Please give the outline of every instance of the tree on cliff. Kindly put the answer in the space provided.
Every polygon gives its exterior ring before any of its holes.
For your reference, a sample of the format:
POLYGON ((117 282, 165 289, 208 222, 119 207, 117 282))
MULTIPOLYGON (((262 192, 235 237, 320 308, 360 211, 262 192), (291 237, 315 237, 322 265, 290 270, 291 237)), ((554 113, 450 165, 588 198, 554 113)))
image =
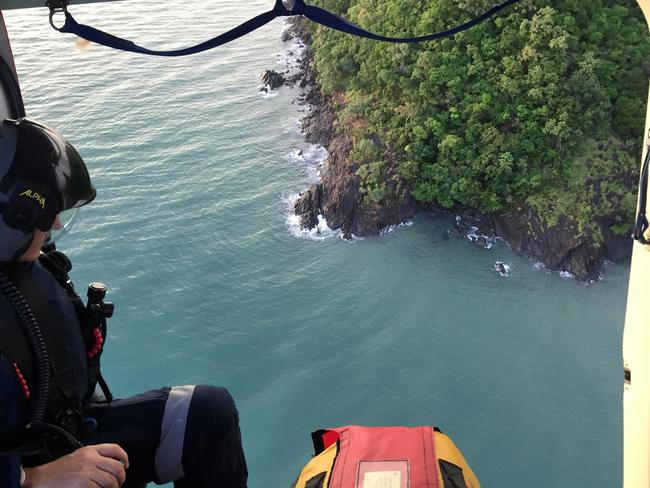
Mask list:
MULTIPOLYGON (((583 234, 596 232, 590 223, 605 214, 625 223, 636 202, 628 196, 638 168, 639 140, 642 135, 650 51, 646 26, 636 3, 608 0, 524 0, 495 18, 450 39, 414 45, 394 45, 362 40, 319 27, 313 31, 316 64, 323 90, 341 101, 342 110, 338 128, 350 134, 355 145, 350 156, 360 164, 361 189, 371 203, 397 197, 405 187, 418 201, 449 207, 459 204, 490 213, 504 212, 527 203, 536 207, 551 226, 560 214, 570 216, 583 234)), ((492 0, 341 0, 320 2, 373 32, 396 36, 420 35, 461 23, 492 6, 492 0)))

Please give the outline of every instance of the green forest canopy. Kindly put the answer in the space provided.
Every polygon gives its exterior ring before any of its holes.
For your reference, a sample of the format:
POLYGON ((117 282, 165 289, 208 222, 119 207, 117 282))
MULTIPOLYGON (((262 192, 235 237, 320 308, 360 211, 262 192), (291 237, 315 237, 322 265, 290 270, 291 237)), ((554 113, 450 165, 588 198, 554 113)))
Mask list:
MULTIPOLYGON (((551 226, 564 214, 578 224, 580 236, 596 230, 592 223, 597 217, 609 216, 615 231, 627 233, 637 199, 633 189, 638 173, 650 64, 648 30, 638 5, 633 1, 589 0, 525 0, 472 29, 445 40, 416 44, 389 44, 364 40, 319 27, 313 28, 313 48, 321 87, 340 104, 339 129, 347 132, 354 144, 350 157, 358 164, 362 190, 368 203, 381 203, 409 192, 420 202, 450 208, 456 205, 471 206, 488 213, 508 212, 526 203, 535 207, 551 226)), ((493 0, 320 0, 321 5, 374 32, 395 36, 423 35, 461 23, 493 6, 493 0)))

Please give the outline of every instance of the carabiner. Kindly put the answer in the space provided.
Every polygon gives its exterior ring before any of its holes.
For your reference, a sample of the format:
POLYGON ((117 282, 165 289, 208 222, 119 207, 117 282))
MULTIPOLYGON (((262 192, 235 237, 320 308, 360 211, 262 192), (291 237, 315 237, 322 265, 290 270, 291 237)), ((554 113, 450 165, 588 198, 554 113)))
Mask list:
POLYGON ((67 14, 67 10, 68 0, 47 0, 45 5, 50 9, 49 17, 49 21, 52 28, 60 32, 61 32, 61 28, 57 27, 53 22, 53 18, 56 13, 61 13, 67 14))
POLYGON ((290 12, 293 10, 296 2, 296 0, 282 0, 282 3, 285 8, 290 12))

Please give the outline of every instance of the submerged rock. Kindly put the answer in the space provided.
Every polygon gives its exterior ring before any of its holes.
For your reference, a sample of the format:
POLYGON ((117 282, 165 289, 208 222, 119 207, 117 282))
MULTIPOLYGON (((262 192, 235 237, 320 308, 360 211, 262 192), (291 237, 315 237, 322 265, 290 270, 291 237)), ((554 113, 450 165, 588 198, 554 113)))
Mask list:
POLYGON ((291 30, 290 29, 286 29, 282 34, 281 38, 282 42, 286 42, 292 39, 293 38, 293 34, 291 30))
POLYGON ((495 271, 501 276, 506 277, 508 277, 510 272, 511 266, 501 261, 496 261, 494 267, 495 271))

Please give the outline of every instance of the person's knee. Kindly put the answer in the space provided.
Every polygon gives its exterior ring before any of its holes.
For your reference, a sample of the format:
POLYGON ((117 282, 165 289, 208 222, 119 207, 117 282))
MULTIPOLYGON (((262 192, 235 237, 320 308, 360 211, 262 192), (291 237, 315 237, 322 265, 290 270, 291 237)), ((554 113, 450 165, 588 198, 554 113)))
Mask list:
MULTIPOLYGON (((225 388, 203 385, 195 387, 187 418, 187 422, 183 452, 183 464, 186 472, 191 478, 222 479, 246 479, 246 465, 242 448, 238 414, 234 400, 230 394, 225 388)), ((245 481, 243 485, 237 484, 232 486, 245 486, 245 481)))
POLYGON ((198 428, 204 432, 212 431, 212 435, 225 435, 234 428, 238 428, 239 422, 239 418, 234 399, 226 388, 207 385, 197 385, 194 391, 188 414, 188 428, 198 428))
POLYGON ((211 453, 225 449, 239 448, 241 443, 238 412, 233 398, 225 388, 206 385, 195 386, 187 418, 185 437, 184 459, 193 458, 201 458, 210 457, 211 453))

